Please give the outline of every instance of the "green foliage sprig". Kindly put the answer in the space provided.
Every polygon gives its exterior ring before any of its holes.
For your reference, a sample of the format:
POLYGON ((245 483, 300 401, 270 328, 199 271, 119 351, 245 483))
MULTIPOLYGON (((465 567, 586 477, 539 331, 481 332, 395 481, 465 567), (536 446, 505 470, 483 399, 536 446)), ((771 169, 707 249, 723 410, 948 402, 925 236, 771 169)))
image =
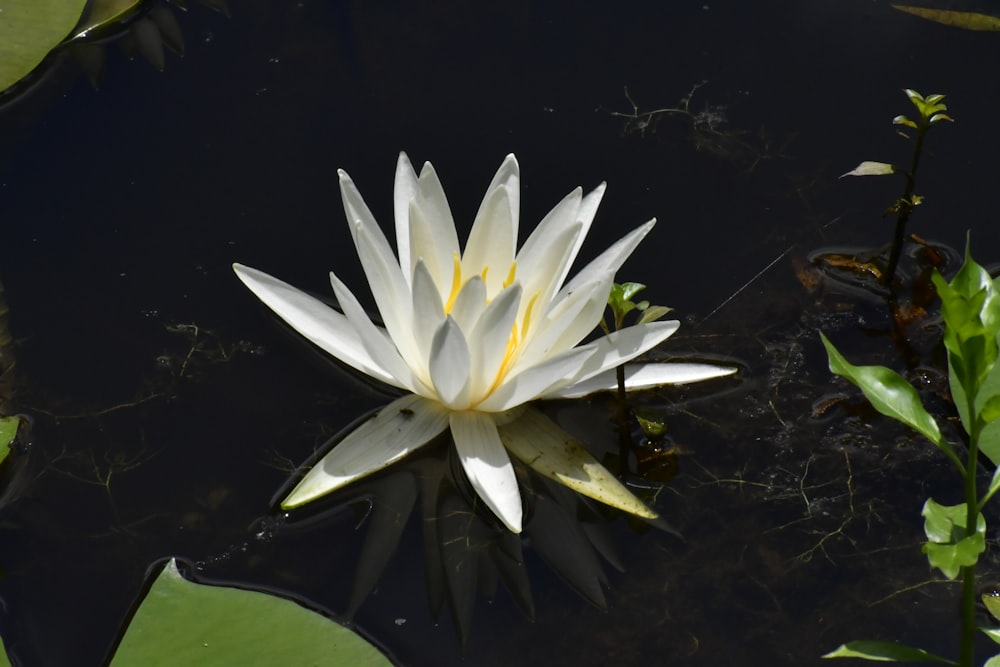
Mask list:
MULTIPOLYGON (((927 498, 924 508, 926 542, 922 548, 930 563, 950 579, 962 576, 962 627, 959 662, 895 643, 865 641, 848 643, 823 657, 855 657, 881 661, 930 661, 972 667, 975 632, 975 565, 985 549, 986 522, 981 510, 1000 488, 1000 466, 980 496, 976 478, 980 452, 996 466, 1000 463, 1000 323, 1000 279, 995 280, 973 260, 967 248, 964 264, 950 284, 936 270, 932 279, 942 301, 941 311, 945 326, 944 341, 948 354, 950 390, 967 436, 964 460, 960 448, 946 439, 935 420, 922 405, 915 389, 893 370, 879 366, 855 366, 846 361, 827 338, 820 333, 828 354, 830 370, 857 385, 876 410, 911 427, 935 444, 954 464, 962 481, 965 502, 947 507, 927 498)), ((1000 644, 1000 629, 983 629, 985 633, 1000 644)), ((1000 654, 985 664, 1000 667, 1000 654)), ((935 102, 924 100, 927 109, 933 109, 935 102)))
POLYGON ((909 169, 905 170, 890 163, 871 161, 865 161, 842 176, 859 176, 882 175, 897 173, 903 174, 906 180, 902 196, 886 209, 884 215, 896 215, 896 224, 894 236, 886 269, 882 276, 882 282, 887 285, 891 285, 901 252, 907 222, 913 209, 922 203, 923 197, 914 193, 917 172, 924 140, 927 132, 931 127, 943 121, 954 121, 944 112, 948 108, 943 102, 945 95, 935 94, 925 97, 913 89, 904 89, 905 93, 917 112, 916 120, 912 120, 905 115, 898 115, 892 121, 900 135, 913 142, 913 150, 909 169), (915 130, 915 135, 911 136, 903 127, 915 130))

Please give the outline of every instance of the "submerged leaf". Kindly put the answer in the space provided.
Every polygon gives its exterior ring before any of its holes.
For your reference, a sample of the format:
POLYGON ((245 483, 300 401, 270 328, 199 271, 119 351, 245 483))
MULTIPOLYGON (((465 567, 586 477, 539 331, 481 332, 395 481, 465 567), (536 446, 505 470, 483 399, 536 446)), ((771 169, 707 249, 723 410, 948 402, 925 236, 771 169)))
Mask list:
POLYGON ((228 587, 201 585, 184 579, 172 558, 158 575, 135 614, 110 663, 111 667, 142 665, 146 667, 192 665, 212 665, 218 667, 267 664, 276 665, 340 665, 388 667, 391 663, 369 643, 348 629, 289 600, 262 593, 228 587))
POLYGON ((891 5, 895 9, 932 21, 942 24, 974 31, 1000 31, 1000 17, 977 13, 935 9, 901 5, 891 5))
POLYGON ((850 642, 823 656, 825 658, 860 658, 875 661, 922 662, 935 662, 953 665, 958 664, 953 661, 928 652, 923 649, 908 646, 892 642, 863 640, 850 642))

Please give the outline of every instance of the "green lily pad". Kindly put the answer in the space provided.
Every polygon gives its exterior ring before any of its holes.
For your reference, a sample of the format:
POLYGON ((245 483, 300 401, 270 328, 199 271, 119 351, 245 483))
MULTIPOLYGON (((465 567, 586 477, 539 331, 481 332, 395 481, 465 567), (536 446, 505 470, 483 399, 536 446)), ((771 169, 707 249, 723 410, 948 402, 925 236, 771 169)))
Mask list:
POLYGON ((183 667, 194 665, 211 665, 215 667, 242 667, 248 665, 263 665, 351 667, 388 667, 392 664, 372 645, 352 631, 289 600, 263 593, 228 587, 203 585, 184 580, 172 558, 162 569, 132 619, 110 663, 111 667, 183 667))
POLYGON ((67 37, 77 23, 86 5, 86 0, 0 0, 0 86, 0 90, 5 90, 23 78, 39 65, 48 53, 67 37))

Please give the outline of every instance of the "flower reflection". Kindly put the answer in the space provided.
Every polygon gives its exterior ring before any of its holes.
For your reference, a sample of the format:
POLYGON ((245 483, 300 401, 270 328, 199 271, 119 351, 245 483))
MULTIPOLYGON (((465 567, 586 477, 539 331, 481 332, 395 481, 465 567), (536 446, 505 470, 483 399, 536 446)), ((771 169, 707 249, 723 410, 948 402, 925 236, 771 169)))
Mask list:
MULTIPOLYGON (((350 289, 331 272, 331 283, 343 313, 258 270, 235 264, 236 275, 268 306, 309 340, 351 367, 407 393, 360 426, 312 468, 281 504, 285 509, 300 506, 397 461, 450 428, 460 464, 476 493, 512 533, 522 531, 522 495, 507 451, 537 471, 581 493, 641 517, 656 516, 568 434, 527 403, 536 399, 576 397, 615 386, 614 368, 644 353, 677 331, 678 321, 641 323, 581 345, 601 319, 616 271, 652 228, 653 220, 629 233, 567 281, 567 276, 592 222, 604 190, 604 184, 585 196, 577 187, 544 218, 518 250, 520 168, 512 155, 505 159, 488 188, 464 248, 460 247, 450 208, 433 167, 427 162, 418 177, 405 153, 400 156, 396 171, 394 198, 397 256, 348 175, 340 171, 340 188, 352 236, 384 327, 373 322, 350 289)), ((694 381, 730 374, 734 369, 702 364, 649 364, 630 371, 626 378, 628 388, 694 381)))
MULTIPOLYGON (((534 474, 519 462, 514 464, 523 491, 525 515, 522 536, 499 527, 468 482, 456 451, 438 440, 439 444, 405 460, 390 471, 364 479, 337 494, 332 503, 315 516, 291 516, 291 525, 315 525, 363 502, 368 504, 364 541, 359 554, 344 615, 352 619, 381 581, 414 514, 419 516, 422 534, 423 560, 429 604, 435 619, 446 605, 463 645, 470 633, 478 595, 493 600, 501 584, 524 614, 533 618, 535 609, 525 552, 529 547, 562 579, 584 599, 602 609, 606 608, 607 566, 625 571, 609 529, 611 521, 597 504, 544 477, 534 474)), ((668 532, 676 532, 661 519, 645 519, 650 525, 668 532)))

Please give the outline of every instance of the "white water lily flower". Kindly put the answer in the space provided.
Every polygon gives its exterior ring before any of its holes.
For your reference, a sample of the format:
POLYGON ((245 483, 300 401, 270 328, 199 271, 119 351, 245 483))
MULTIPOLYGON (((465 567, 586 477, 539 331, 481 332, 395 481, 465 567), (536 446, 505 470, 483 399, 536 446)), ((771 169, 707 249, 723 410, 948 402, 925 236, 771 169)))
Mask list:
MULTIPOLYGON (((655 223, 655 219, 630 232, 565 283, 566 277, 592 222, 605 188, 603 184, 585 196, 578 187, 545 216, 518 251, 519 169, 513 154, 504 159, 483 199, 464 249, 460 247, 450 208, 433 166, 426 162, 418 178, 406 154, 401 154, 396 168, 394 202, 397 256, 348 175, 340 170, 340 188, 352 236, 384 327, 374 324, 349 288, 331 272, 332 286, 343 313, 260 271, 235 263, 236 274, 265 304, 312 342, 350 367, 407 392, 351 433, 313 467, 282 503, 283 509, 297 507, 397 461, 449 428, 467 477, 482 500, 512 532, 521 532, 522 501, 508 450, 532 468, 598 500, 644 517, 656 516, 568 434, 526 403, 537 399, 574 397, 616 386, 614 367, 637 357, 669 337, 679 327, 678 321, 654 322, 629 327, 581 345, 602 318, 615 273, 655 223)), ((701 380, 733 373, 735 369, 702 364, 651 364, 630 371, 625 381, 632 388, 701 380)))

